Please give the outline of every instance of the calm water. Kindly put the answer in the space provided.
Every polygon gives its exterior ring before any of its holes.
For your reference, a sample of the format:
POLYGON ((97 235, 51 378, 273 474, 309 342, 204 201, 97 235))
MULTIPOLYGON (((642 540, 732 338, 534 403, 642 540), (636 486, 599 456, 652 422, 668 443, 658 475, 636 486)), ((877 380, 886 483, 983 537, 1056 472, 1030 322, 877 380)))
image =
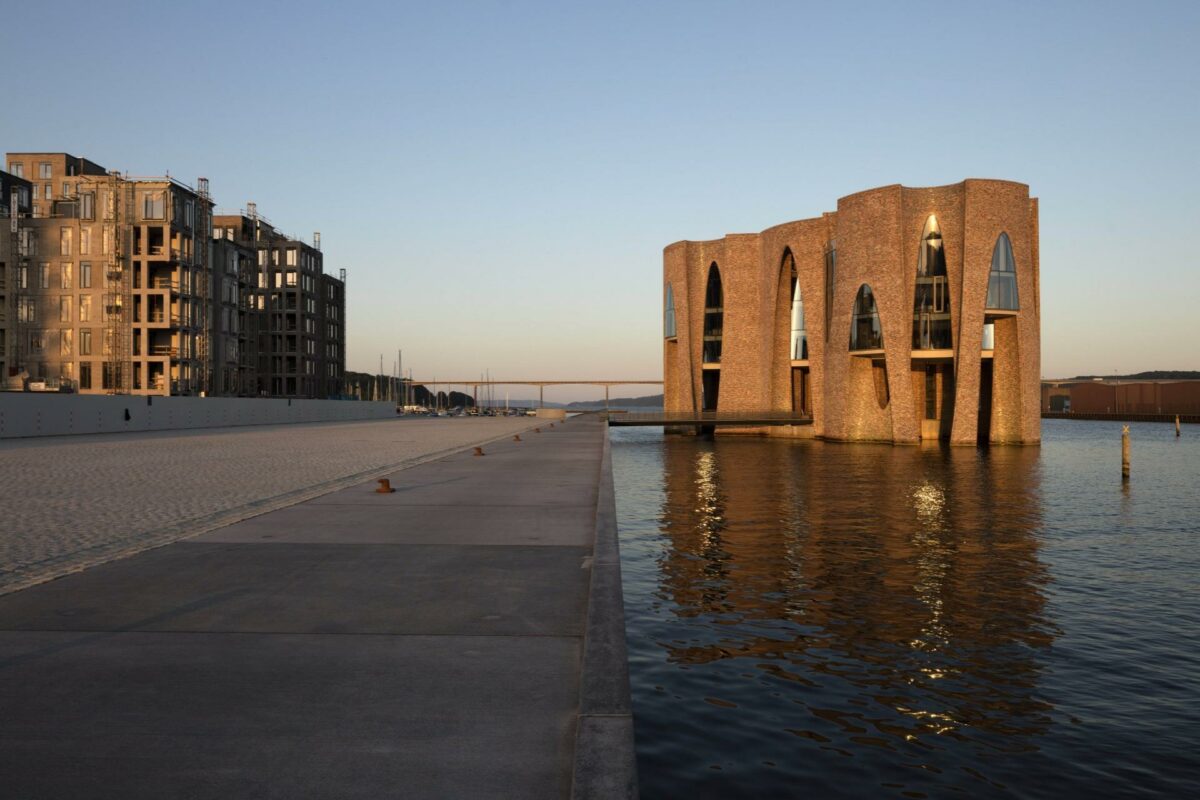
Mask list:
POLYGON ((1041 448, 944 449, 761 439, 664 437, 658 429, 612 429, 640 779, 644 797, 1200 797, 1200 426, 1185 426, 1181 441, 1166 424, 1134 424, 1133 483, 1121 486, 1119 424, 1046 420, 1041 448))

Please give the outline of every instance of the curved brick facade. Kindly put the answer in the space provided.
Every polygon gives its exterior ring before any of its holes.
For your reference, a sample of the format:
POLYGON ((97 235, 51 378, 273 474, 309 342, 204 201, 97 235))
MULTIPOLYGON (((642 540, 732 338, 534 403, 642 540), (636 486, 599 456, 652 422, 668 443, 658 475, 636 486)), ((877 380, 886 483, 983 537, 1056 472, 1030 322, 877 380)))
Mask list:
POLYGON ((807 409, 813 417, 812 427, 771 431, 836 439, 909 443, 938 438, 962 445, 979 442, 1035 444, 1040 440, 1040 303, 1037 202, 1023 183, 970 179, 954 185, 931 188, 882 187, 840 198, 836 212, 773 227, 756 234, 731 234, 717 241, 677 242, 664 249, 664 291, 672 285, 677 335, 664 341, 664 410, 693 412, 704 408, 704 373, 719 373, 718 411, 781 411, 807 409), (932 353, 913 349, 913 315, 918 255, 928 216, 935 215, 941 230, 953 347, 932 353), (1015 260, 1019 311, 997 312, 985 308, 993 250, 1001 233, 1007 233, 1015 260), (855 297, 864 283, 874 291, 883 335, 883 350, 868 356, 851 354, 849 341, 855 297), (711 264, 719 266, 723 287, 722 350, 719 365, 702 363, 705 290, 711 264), (804 303, 809 358, 804 362, 790 359, 790 269, 784 261, 791 252, 804 303), (827 308, 826 251, 836 246, 836 272, 827 308), (985 323, 994 326, 994 349, 983 351, 985 323))

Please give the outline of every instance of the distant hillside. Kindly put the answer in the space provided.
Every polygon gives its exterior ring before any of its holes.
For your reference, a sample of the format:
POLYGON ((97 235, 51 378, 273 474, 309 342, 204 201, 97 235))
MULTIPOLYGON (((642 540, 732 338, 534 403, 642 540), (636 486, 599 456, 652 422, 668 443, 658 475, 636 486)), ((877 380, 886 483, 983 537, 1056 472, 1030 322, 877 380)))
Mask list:
POLYGON ((1200 371, 1190 370, 1156 370, 1127 375, 1093 375, 1077 376, 1072 380, 1092 380, 1096 379, 1111 380, 1191 380, 1200 379, 1200 371))
MULTIPOLYGON (((608 407, 663 407, 663 394, 657 394, 648 396, 629 398, 618 398, 608 401, 608 407)), ((569 403, 566 407, 572 409, 587 409, 604 408, 606 403, 602 400, 595 401, 580 401, 569 403)))

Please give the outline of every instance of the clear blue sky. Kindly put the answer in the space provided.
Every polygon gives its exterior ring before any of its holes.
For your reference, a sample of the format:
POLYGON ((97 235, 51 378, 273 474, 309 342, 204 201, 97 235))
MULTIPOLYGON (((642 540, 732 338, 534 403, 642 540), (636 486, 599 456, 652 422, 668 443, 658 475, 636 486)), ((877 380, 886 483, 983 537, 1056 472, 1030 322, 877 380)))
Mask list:
MULTIPOLYGON (((240 207, 248 200, 289 233, 322 232, 327 270, 349 269, 349 368, 368 370, 400 347, 417 374, 496 376, 658 378, 661 372, 661 249, 670 242, 754 230, 834 209, 837 197, 882 184, 939 185, 974 176, 1024 181, 1040 199, 1044 375, 1054 376, 1148 369, 1200 369, 1200 44, 1200 2, 959 3, 345 3, 7 3, 4 21, 5 84, 0 149, 64 150, 131 173, 208 177, 220 207, 240 207)), ((583 393, 560 389, 552 399, 574 399, 583 393)))

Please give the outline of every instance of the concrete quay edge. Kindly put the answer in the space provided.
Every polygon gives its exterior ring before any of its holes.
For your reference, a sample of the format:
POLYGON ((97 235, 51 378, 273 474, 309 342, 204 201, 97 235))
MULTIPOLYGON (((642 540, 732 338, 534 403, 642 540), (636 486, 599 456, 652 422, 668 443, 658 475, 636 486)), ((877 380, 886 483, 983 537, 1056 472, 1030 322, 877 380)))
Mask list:
POLYGON ((603 428, 603 449, 599 468, 594 545, 580 684, 580 704, 577 724, 571 794, 575 800, 609 800, 638 797, 634 728, 629 680, 615 497, 609 432, 606 424, 603 428))

